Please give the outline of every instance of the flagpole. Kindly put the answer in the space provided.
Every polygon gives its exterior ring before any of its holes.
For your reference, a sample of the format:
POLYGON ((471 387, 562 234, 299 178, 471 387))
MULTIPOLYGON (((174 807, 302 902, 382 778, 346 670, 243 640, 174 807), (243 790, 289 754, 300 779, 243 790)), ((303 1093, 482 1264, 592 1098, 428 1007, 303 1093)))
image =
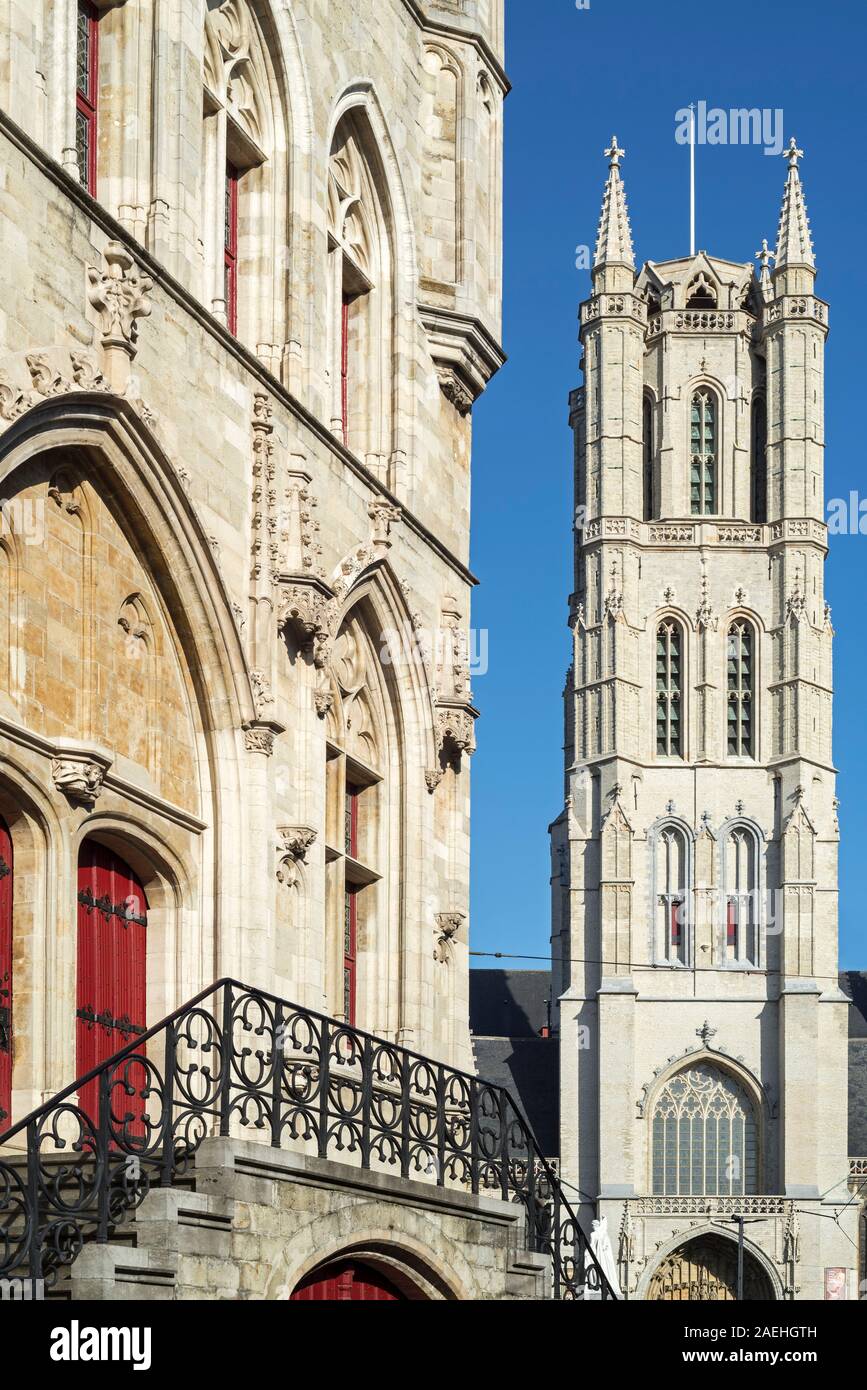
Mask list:
POLYGON ((690 256, 695 255, 695 113, 694 104, 690 103, 690 112, 690 256))

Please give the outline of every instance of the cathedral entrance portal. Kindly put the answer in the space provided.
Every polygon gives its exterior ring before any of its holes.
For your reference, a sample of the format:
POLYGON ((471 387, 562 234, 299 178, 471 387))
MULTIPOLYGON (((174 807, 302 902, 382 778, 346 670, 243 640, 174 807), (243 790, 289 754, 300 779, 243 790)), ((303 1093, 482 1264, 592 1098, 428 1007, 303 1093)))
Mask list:
MULTIPOLYGON (((738 1249, 734 1242, 721 1236, 710 1234, 688 1242, 671 1253, 662 1261, 653 1279, 648 1297, 649 1301, 737 1301, 738 1249)), ((773 1301, 773 1294, 768 1276, 754 1256, 744 1251, 744 1301, 773 1301)))

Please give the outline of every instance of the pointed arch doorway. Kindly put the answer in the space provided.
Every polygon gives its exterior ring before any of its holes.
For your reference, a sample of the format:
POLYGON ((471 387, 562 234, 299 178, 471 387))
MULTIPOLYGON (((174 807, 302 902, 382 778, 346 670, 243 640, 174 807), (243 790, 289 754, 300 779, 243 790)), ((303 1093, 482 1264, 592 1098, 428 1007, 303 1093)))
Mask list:
POLYGON ((406 1297, 393 1282, 378 1270, 362 1262, 351 1260, 344 1260, 319 1269, 302 1281, 290 1297, 290 1301, 406 1301, 406 1297))
MULTIPOLYGON (((77 964, 76 1074, 82 1077, 146 1031, 146 937, 148 905, 143 885, 131 867, 119 856, 96 841, 86 840, 80 849, 78 875, 78 941, 77 964)), ((80 1089, 79 1105, 95 1123, 99 1113, 99 1083, 95 1079, 80 1089)), ((139 1094, 123 1097, 123 1112, 132 1116, 129 1132, 135 1133, 135 1122, 143 1112, 144 1099, 139 1094)), ((116 1096, 112 1096, 112 1110, 122 1122, 116 1096)))
MULTIPOLYGON (((662 1260, 653 1278, 647 1301, 737 1301, 738 1281, 738 1249, 733 1240, 711 1233, 687 1242, 672 1252, 662 1260)), ((744 1251, 744 1301, 774 1301, 774 1295, 767 1274, 753 1255, 744 1251)))

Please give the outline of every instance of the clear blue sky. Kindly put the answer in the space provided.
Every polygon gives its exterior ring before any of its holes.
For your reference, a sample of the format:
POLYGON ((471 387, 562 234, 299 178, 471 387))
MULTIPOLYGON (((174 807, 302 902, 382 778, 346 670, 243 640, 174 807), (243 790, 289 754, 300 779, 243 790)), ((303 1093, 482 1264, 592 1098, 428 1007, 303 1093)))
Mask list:
MULTIPOLYGON (((473 567, 483 582, 475 596, 474 626, 490 630, 489 674, 475 679, 479 749, 473 761, 473 868, 472 949, 548 955, 549 873, 547 826, 562 807, 562 689, 569 656, 566 601, 570 590, 571 441, 566 421, 568 391, 578 384, 577 305, 588 293, 589 275, 575 268, 575 246, 594 242, 606 165, 602 153, 614 132, 628 153, 623 168, 638 261, 668 259, 688 252, 688 153, 674 141, 675 112, 693 101, 721 108, 783 108, 786 142, 793 133, 807 155, 801 166, 819 268, 818 293, 830 302, 826 412, 828 497, 867 496, 863 419, 865 400, 865 123, 867 14, 851 0, 766 0, 762 5, 733 0, 713 11, 682 0, 590 0, 590 10, 577 10, 573 0, 507 0, 507 66, 514 88, 506 104, 505 233, 505 343, 510 359, 475 410, 473 567)), ((835 627, 835 759, 841 771, 841 967, 867 969, 867 795, 864 600, 867 589, 867 535, 832 538, 826 585, 835 627)), ((774 245, 786 168, 784 158, 766 156, 760 146, 700 147, 697 244, 716 256, 751 261, 764 236, 774 245)))

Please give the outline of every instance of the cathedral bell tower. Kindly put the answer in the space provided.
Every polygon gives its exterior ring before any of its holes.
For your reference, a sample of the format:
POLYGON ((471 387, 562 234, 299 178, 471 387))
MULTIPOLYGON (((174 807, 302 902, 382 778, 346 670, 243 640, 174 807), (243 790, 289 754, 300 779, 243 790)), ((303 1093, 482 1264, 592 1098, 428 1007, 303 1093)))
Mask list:
POLYGON ((855 1298, 854 1249, 847 1239, 846 1004, 837 976, 837 808, 832 750, 832 626, 825 594, 823 373, 828 307, 815 293, 815 261, 794 139, 786 152, 787 174, 775 254, 763 243, 756 268, 705 253, 636 266, 621 167, 625 155, 614 138, 611 145, 589 297, 579 310, 584 385, 570 396, 575 485, 573 656, 565 692, 565 808, 552 828, 554 989, 560 997, 562 1172, 585 1200, 584 1216, 606 1215, 625 1296, 670 1297, 686 1283, 727 1297, 736 1214, 747 1217, 747 1267, 756 1297, 823 1297, 824 1269, 846 1267, 855 1298))

